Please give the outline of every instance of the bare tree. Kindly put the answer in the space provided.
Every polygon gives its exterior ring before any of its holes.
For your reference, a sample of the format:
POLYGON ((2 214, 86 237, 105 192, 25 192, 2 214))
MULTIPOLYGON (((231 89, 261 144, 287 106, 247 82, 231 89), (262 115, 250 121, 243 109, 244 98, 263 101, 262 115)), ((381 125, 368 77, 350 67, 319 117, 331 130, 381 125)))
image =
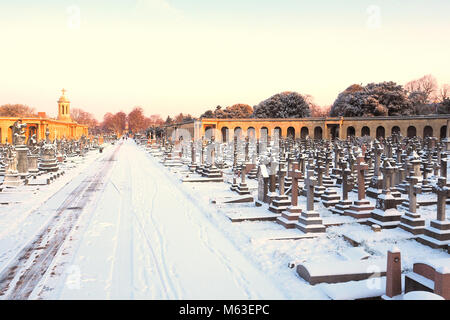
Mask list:
POLYGON ((440 89, 439 94, 439 98, 440 102, 446 101, 445 100, 450 98, 450 85, 448 84, 443 84, 440 89))
POLYGON ((430 74, 426 75, 419 79, 413 80, 409 82, 405 85, 405 88, 412 97, 414 97, 415 102, 419 104, 423 104, 436 102, 437 98, 438 90, 438 83, 435 77, 430 74))

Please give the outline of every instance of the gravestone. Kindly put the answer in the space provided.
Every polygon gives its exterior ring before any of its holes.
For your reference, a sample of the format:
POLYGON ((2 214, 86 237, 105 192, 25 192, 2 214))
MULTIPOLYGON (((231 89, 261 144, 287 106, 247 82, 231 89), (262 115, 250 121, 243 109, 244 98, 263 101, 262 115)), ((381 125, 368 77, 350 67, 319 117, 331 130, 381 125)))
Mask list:
POLYGON ((287 195, 285 193, 284 179, 286 175, 286 171, 283 167, 283 163, 280 163, 280 169, 278 173, 278 178, 279 192, 275 198, 270 205, 269 208, 270 211, 276 213, 280 213, 284 211, 291 205, 291 201, 287 195))
POLYGON ((256 201, 255 202, 256 206, 261 206, 265 203, 268 203, 268 199, 267 195, 268 191, 269 176, 267 168, 265 164, 260 164, 258 168, 258 172, 257 176, 258 178, 258 197, 256 201))
POLYGON ((417 205, 417 194, 421 193, 421 188, 418 184, 418 180, 414 177, 410 177, 409 182, 408 195, 409 195, 408 199, 409 205, 408 211, 401 217, 401 222, 399 227, 415 235, 421 234, 424 232, 425 224, 425 219, 421 218, 420 214, 416 213, 417 205))
POLYGON ((55 172, 59 169, 56 157, 56 148, 54 144, 50 142, 49 137, 50 132, 49 132, 47 127, 46 136, 46 140, 42 147, 41 148, 40 161, 38 167, 40 171, 51 172, 55 172))
POLYGON ((364 171, 368 168, 367 164, 363 161, 363 157, 361 153, 358 157, 358 162, 355 168, 357 171, 358 195, 358 200, 353 202, 349 209, 344 211, 344 215, 353 217, 353 218, 357 219, 360 223, 364 222, 371 217, 371 213, 374 207, 369 200, 365 199, 364 171))
POLYGON ((298 165, 293 163, 292 170, 288 172, 289 176, 293 179, 292 180, 291 205, 286 210, 281 213, 281 217, 277 218, 277 222, 282 225, 286 228, 291 229, 289 228, 294 228, 297 222, 298 218, 302 211, 298 204, 298 179, 302 177, 302 173, 298 169, 298 165))
POLYGON ((430 221, 430 225, 425 228, 424 234, 419 235, 416 240, 423 244, 427 245, 433 248, 442 248, 446 249, 450 243, 450 221, 446 217, 446 201, 450 194, 450 189, 447 185, 447 182, 445 178, 439 177, 437 185, 433 186, 433 192, 437 194, 437 219, 430 221))
POLYGON ((380 167, 381 155, 383 151, 383 149, 377 139, 374 143, 373 145, 374 159, 374 171, 369 188, 367 190, 367 194, 369 197, 376 198, 381 193, 382 187, 383 179, 381 175, 380 167))
POLYGON ((269 168, 269 191, 268 195, 269 199, 269 203, 273 201, 277 195, 276 190, 276 179, 278 164, 274 156, 272 156, 269 168))
POLYGON ((391 193, 391 186, 392 180, 391 178, 394 172, 394 168, 391 164, 389 160, 385 158, 383 167, 382 169, 384 186, 383 191, 377 198, 376 208, 372 211, 371 216, 367 221, 367 224, 370 225, 374 224, 378 225, 382 228, 394 228, 399 225, 402 214, 397 210, 396 205, 396 201, 395 197, 391 193))
POLYGON ((241 181, 236 191, 239 195, 245 195, 250 194, 250 192, 248 186, 246 182, 246 175, 252 168, 252 164, 247 164, 243 166, 240 174, 241 180, 241 181))
POLYGON ((189 170, 192 172, 196 171, 197 167, 196 157, 195 142, 193 138, 191 142, 190 141, 191 151, 191 162, 189 166, 189 170))
POLYGON ((305 184, 307 188, 307 210, 302 212, 299 218, 297 223, 295 224, 296 228, 300 230, 305 233, 325 233, 325 228, 318 212, 314 210, 314 188, 317 184, 317 181, 315 177, 313 177, 314 174, 313 169, 309 168, 308 171, 308 176, 305 180, 305 184))
POLYGON ((352 190, 353 182, 350 169, 346 168, 343 169, 342 178, 342 182, 341 186, 342 192, 342 199, 336 204, 334 208, 331 209, 331 212, 336 213, 334 214, 344 215, 345 210, 349 209, 352 203, 352 201, 348 199, 348 192, 352 190))

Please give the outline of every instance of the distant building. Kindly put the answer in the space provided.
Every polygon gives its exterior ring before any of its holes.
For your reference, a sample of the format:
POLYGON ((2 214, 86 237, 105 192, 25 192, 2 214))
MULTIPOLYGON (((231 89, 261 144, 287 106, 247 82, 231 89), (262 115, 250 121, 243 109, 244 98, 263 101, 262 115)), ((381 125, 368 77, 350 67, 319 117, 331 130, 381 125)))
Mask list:
POLYGON ((50 139, 52 140, 56 138, 60 139, 64 137, 67 139, 78 139, 83 135, 88 136, 88 126, 79 124, 71 119, 70 112, 70 102, 65 95, 66 90, 62 89, 62 95, 57 102, 58 104, 58 115, 57 119, 52 119, 48 118, 45 112, 38 112, 38 117, 0 117, 0 141, 3 145, 8 139, 8 143, 12 143, 12 127, 15 122, 20 119, 27 124, 26 134, 27 138, 35 133, 38 140, 45 139, 45 132, 48 127, 50 134, 50 139))

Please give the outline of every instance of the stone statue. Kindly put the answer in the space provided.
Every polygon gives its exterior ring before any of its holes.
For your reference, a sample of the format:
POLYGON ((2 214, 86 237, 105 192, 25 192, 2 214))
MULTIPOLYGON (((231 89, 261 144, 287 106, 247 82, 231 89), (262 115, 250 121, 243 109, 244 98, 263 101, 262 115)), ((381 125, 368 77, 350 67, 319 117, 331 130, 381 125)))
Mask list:
POLYGON ((22 120, 18 119, 13 125, 12 131, 13 135, 13 145, 25 145, 25 142, 26 138, 24 128, 28 127, 27 126, 27 124, 21 124, 22 120))
POLYGON ((37 134, 33 134, 28 140, 27 145, 29 149, 31 154, 37 154, 39 149, 38 146, 36 135, 37 134))

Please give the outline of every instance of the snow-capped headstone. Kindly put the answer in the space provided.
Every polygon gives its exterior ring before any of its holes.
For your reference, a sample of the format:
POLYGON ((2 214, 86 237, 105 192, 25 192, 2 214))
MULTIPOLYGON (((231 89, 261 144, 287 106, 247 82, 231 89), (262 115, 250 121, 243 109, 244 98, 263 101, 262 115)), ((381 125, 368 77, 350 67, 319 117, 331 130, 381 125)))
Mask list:
POLYGON ((412 176, 408 178, 409 183, 408 192, 409 198, 408 200, 409 204, 409 208, 407 212, 401 217, 401 221, 399 227, 405 230, 414 234, 415 235, 424 233, 425 223, 425 219, 421 218, 420 214, 417 213, 417 194, 421 194, 422 190, 420 186, 416 177, 412 176))
POLYGON ((439 177, 437 185, 433 186, 433 192, 437 194, 437 219, 430 221, 430 226, 425 228, 424 234, 420 235, 416 240, 423 244, 430 246, 434 248, 447 248, 450 241, 450 221, 446 219, 446 201, 449 196, 450 198, 450 189, 447 185, 447 181, 445 178, 439 177))
POLYGON ((277 222, 281 224, 287 228, 294 228, 298 218, 302 211, 300 207, 298 207, 298 179, 303 175, 298 169, 298 164, 293 162, 292 166, 292 170, 287 173, 292 179, 291 203, 287 210, 283 212, 281 217, 277 218, 277 222))
POLYGON ((258 175, 257 173, 258 181, 258 199, 255 204, 260 207, 263 203, 267 203, 268 201, 267 195, 268 191, 268 183, 269 177, 266 165, 264 164, 260 164, 258 170, 258 175))
POLYGON ((345 215, 350 216, 356 219, 361 223, 366 223, 367 219, 371 217, 371 211, 375 208, 369 201, 365 199, 365 193, 364 172, 368 168, 367 164, 363 161, 363 157, 361 153, 358 157, 358 162, 355 168, 357 170, 358 184, 358 200, 353 202, 353 204, 346 210, 344 212, 345 215))
POLYGON ((314 170, 310 167, 307 173, 308 175, 305 183, 307 190, 307 210, 302 212, 298 219, 298 221, 295 225, 298 229, 305 233, 325 233, 325 227, 323 223, 319 213, 314 210, 314 188, 317 184, 317 180, 314 176, 314 170))

